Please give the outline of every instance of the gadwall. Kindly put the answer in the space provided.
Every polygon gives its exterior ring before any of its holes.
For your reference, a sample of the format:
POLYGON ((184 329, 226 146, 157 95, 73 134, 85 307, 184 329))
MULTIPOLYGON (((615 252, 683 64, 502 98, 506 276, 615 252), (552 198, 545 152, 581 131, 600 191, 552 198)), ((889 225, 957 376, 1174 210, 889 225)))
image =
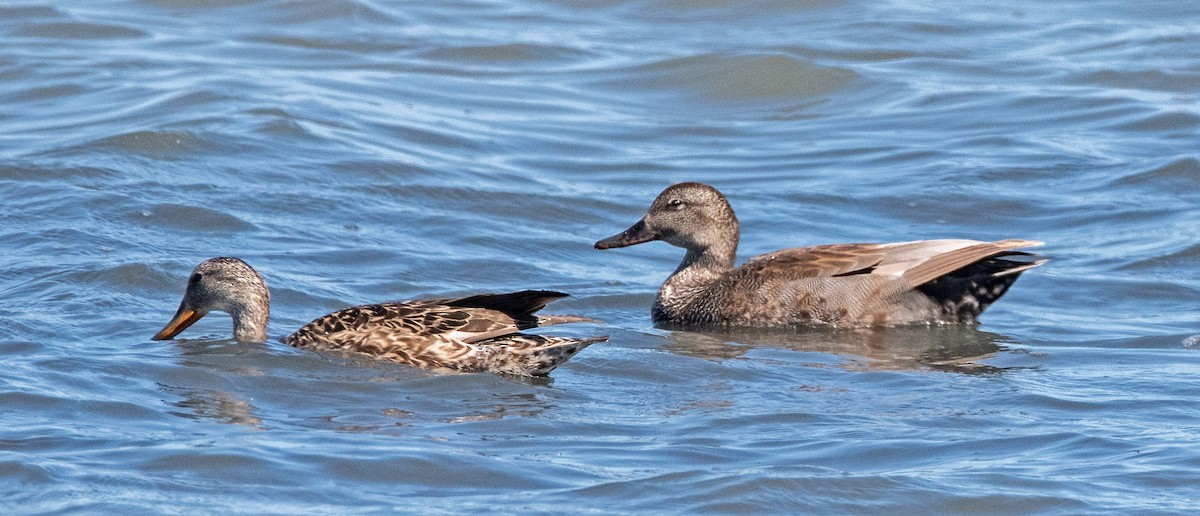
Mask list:
POLYGON ((681 326, 710 325, 733 327, 819 326, 850 327, 885 326, 919 323, 970 323, 989 305, 1004 294, 1021 272, 1045 263, 1032 254, 1013 250, 1043 244, 1033 240, 931 240, 878 244, 837 244, 785 249, 755 257, 734 269, 739 233, 738 221, 728 201, 718 190, 706 184, 691 182, 670 186, 655 199, 644 218, 623 232, 595 243, 596 249, 609 249, 660 240, 688 250, 681 264, 660 288, 651 313, 656 324, 681 326))
MULTIPOLYGON (((519 330, 564 323, 595 321, 577 316, 538 316, 533 314, 553 300, 568 296, 561 292, 528 290, 504 294, 485 294, 453 299, 437 299, 371 304, 342 309, 314 320, 284 339, 290 346, 358 352, 427 369, 473 372, 487 371, 519 375, 545 375, 589 345, 607 340, 607 336, 582 339, 525 334, 519 330)), ((152 339, 165 340, 172 338, 211 311, 223 311, 232 315, 234 336, 239 341, 262 342, 268 338, 266 330, 269 314, 269 291, 261 274, 239 258, 219 257, 204 261, 193 270, 175 317, 152 339)))

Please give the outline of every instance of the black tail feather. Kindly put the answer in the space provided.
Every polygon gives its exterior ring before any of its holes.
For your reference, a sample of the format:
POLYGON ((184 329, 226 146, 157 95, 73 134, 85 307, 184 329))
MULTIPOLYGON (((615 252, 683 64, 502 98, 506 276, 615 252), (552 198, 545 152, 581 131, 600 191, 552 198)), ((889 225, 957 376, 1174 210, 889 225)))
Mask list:
POLYGON ((525 290, 517 292, 498 294, 481 294, 448 301, 444 303, 449 306, 464 308, 480 308, 494 310, 504 313, 520 323, 525 322, 532 322, 536 324, 536 318, 533 314, 543 308, 551 301, 569 296, 561 292, 545 290, 525 290))
MULTIPOLYGON (((999 257, 981 261, 921 286, 917 289, 943 306, 947 313, 964 322, 974 321, 988 306, 1003 296, 1024 270, 1031 267, 1031 262, 1004 259, 999 257)), ((1004 255, 1029 255, 1029 253, 1015 252, 1004 255)))

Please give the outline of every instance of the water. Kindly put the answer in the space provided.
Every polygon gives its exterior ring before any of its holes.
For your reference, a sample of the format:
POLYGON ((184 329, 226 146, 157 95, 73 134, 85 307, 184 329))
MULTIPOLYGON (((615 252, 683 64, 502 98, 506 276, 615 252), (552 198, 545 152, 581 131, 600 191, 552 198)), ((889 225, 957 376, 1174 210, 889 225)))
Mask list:
POLYGON ((56 2, 17 0, 0 7, 0 501, 8 513, 90 512, 274 513, 486 511, 523 512, 1060 513, 1191 513, 1200 497, 1200 366, 1200 4, 1193 2, 969 2, 481 1, 397 3, 368 0, 105 0, 56 2), (976 328, 916 328, 863 332, 697 334, 654 329, 648 316, 653 293, 682 255, 663 243, 599 253, 590 244, 631 225, 663 186, 682 180, 708 181, 727 193, 743 224, 742 257, 793 245, 947 237, 1040 239, 1053 262, 1024 275, 976 328), (562 329, 566 335, 612 334, 545 379, 521 380, 490 375, 440 375, 351 356, 229 341, 229 318, 214 314, 171 343, 148 340, 173 313, 191 267, 214 255, 238 255, 259 268, 272 288, 274 340, 321 313, 365 301, 550 287, 574 294, 550 310, 598 317, 606 323, 562 329))

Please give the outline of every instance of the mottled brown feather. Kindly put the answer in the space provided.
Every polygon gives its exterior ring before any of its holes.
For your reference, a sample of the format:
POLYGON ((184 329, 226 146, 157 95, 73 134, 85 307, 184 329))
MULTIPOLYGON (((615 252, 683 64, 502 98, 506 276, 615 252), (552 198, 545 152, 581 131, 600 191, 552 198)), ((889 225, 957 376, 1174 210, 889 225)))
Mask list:
MULTIPOLYGON (((560 292, 529 290, 503 294, 486 294, 451 299, 393 302, 349 307, 315 319, 284 339, 291 346, 353 351, 425 368, 468 372, 490 371, 524 375, 541 375, 547 373, 587 346, 608 339, 601 337, 583 339, 520 334, 521 330, 548 325, 592 320, 575 316, 536 316, 535 312, 545 307, 548 302, 567 296, 560 292)), ((210 311, 225 311, 232 316, 235 337, 241 340, 261 342, 267 339, 266 327, 269 317, 269 291, 262 276, 242 260, 230 257, 217 257, 203 262, 194 269, 176 315, 152 339, 159 340, 171 339, 210 311)))
POLYGON ((519 330, 559 323, 589 321, 584 318, 569 316, 535 317, 533 313, 566 294, 547 291, 524 291, 507 294, 487 294, 455 299, 442 299, 384 303, 346 308, 316 319, 286 338, 284 342, 297 347, 310 347, 360 352, 421 367, 465 372, 488 371, 527 375, 544 375, 588 345, 606 340, 607 337, 580 339, 521 334, 519 330))
POLYGON ((739 268, 743 274, 775 278, 783 280, 818 277, 831 277, 849 274, 869 269, 879 264, 886 254, 882 246, 875 244, 836 244, 828 245, 785 249, 768 253, 751 258, 739 268))

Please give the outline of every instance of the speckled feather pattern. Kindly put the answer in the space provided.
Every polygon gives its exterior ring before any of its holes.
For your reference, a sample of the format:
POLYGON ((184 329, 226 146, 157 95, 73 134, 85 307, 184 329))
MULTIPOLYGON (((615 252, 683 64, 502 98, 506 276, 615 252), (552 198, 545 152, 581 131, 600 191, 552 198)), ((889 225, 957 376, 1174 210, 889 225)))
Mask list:
MULTIPOLYGON (((591 344, 606 341, 608 337, 576 338, 523 334, 521 330, 564 323, 597 321, 578 316, 558 315, 539 316, 535 314, 553 300, 566 297, 564 293, 540 289, 500 294, 484 294, 458 298, 381 303, 351 307, 317 318, 284 339, 287 344, 300 347, 356 352, 428 369, 463 372, 493 372, 520 375, 545 375, 591 344)), ((153 339, 169 340, 211 311, 222 311, 231 314, 236 338, 246 341, 265 341, 269 312, 269 291, 262 276, 244 261, 230 257, 219 257, 204 261, 194 269, 177 313, 153 339)))
MULTIPOLYGON (((565 295, 547 291, 526 291, 521 293, 490 295, 493 299, 509 296, 510 308, 507 312, 478 306, 457 306, 462 300, 447 299, 384 303, 347 308, 315 319, 284 339, 286 343, 293 346, 357 352, 429 369, 463 372, 489 371, 520 375, 545 375, 590 344, 605 341, 607 337, 583 339, 524 334, 518 331, 543 325, 587 320, 569 316, 533 317, 532 312, 544 306, 547 301, 565 295)), ((471 296, 477 300, 487 300, 486 296, 471 296)))

